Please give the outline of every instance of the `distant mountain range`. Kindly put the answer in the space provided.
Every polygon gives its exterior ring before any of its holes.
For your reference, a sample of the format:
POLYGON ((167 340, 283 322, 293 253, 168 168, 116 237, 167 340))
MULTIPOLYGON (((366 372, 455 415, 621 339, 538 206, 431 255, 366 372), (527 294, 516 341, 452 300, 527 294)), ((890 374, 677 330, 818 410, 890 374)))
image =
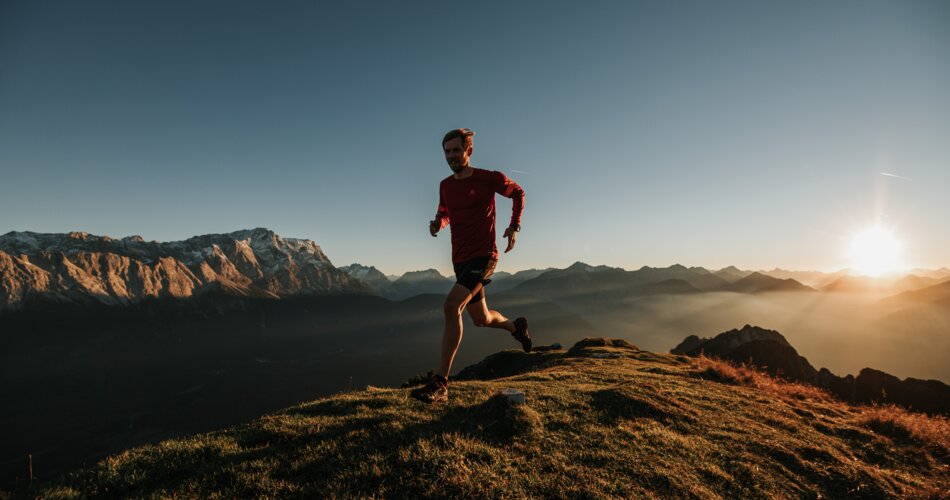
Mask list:
POLYGON ((817 289, 825 291, 844 292, 852 292, 874 290, 884 293, 899 293, 905 291, 918 289, 950 280, 950 270, 944 267, 936 270, 918 269, 911 270, 904 274, 897 276, 871 277, 852 274, 848 269, 840 270, 832 273, 813 271, 790 271, 776 268, 770 271, 758 271, 762 273, 776 278, 790 278, 817 289))
POLYGON ((604 266, 591 266, 580 261, 565 269, 548 271, 513 288, 512 292, 536 296, 551 300, 568 296, 579 297, 588 302, 600 302, 626 299, 657 294, 692 294, 719 291, 743 293, 748 294, 779 291, 812 292, 816 291, 792 279, 781 280, 758 273, 727 270, 719 275, 701 267, 687 267, 677 264, 664 268, 643 267, 634 271, 604 266))
MULTIPOLYGON (((371 294, 397 301, 427 293, 445 294, 452 288, 455 280, 432 269, 408 272, 399 277, 387 276, 372 265, 352 264, 336 268, 312 240, 281 237, 265 227, 228 233, 200 235, 178 242, 147 242, 137 235, 118 239, 81 232, 59 233, 10 232, 0 236, 0 310, 20 308, 31 300, 50 300, 80 303, 131 304, 150 298, 187 298, 213 291, 235 296, 279 298, 311 294, 371 294)), ((889 295, 918 290, 922 295, 902 295, 894 300, 922 302, 923 295, 936 297, 927 302, 944 302, 941 283, 950 279, 950 269, 920 270, 896 280, 850 276, 844 271, 833 273, 782 270, 750 271, 731 266, 716 271, 676 264, 664 268, 644 267, 634 270, 577 262, 566 268, 529 269, 515 273, 497 272, 492 278, 492 293, 507 291, 547 299, 569 296, 592 302, 664 294, 802 292, 847 292, 873 290, 889 295), (934 292, 922 292, 935 286, 934 292)))
MULTIPOLYGON (((848 275, 846 271, 827 273, 812 271, 789 271, 778 269, 767 271, 742 270, 732 265, 714 272, 701 267, 688 267, 678 264, 663 268, 645 267, 632 271, 603 265, 595 266, 579 261, 566 268, 531 269, 514 273, 498 272, 493 275, 490 290, 495 293, 506 291, 548 298, 563 296, 587 295, 591 298, 605 299, 620 297, 624 298, 660 294, 681 294, 719 291, 752 294, 771 292, 862 292, 873 291, 887 296, 922 289, 950 281, 950 270, 914 270, 915 273, 896 278, 876 278, 848 275), (816 285, 810 286, 799 279, 816 285)), ((382 296, 397 300, 423 293, 446 293, 453 285, 455 279, 443 276, 435 270, 409 272, 400 277, 387 277, 375 267, 353 264, 341 268, 355 278, 364 280, 382 296)), ((901 295, 899 300, 922 301, 910 295, 901 295)))
MULTIPOLYGON (((435 269, 407 272, 400 276, 387 276, 374 267, 355 263, 339 268, 353 277, 364 281, 381 296, 395 300, 400 300, 417 295, 427 293, 445 294, 455 285, 455 278, 444 276, 435 269)), ((491 291, 496 293, 512 289, 519 284, 537 277, 556 268, 522 270, 514 274, 506 272, 496 272, 491 277, 491 291)))
POLYGON ((82 303, 129 304, 149 298, 187 298, 209 291, 219 291, 239 296, 276 298, 303 294, 372 293, 372 289, 365 283, 334 267, 318 245, 310 240, 283 238, 268 229, 259 228, 222 234, 209 234, 173 242, 147 242, 137 236, 116 239, 79 232, 56 234, 12 232, 0 236, 0 308, 17 308, 32 298, 82 303))
POLYGON ((884 300, 884 302, 904 302, 929 303, 950 306, 950 281, 945 282, 915 290, 904 292, 884 300))

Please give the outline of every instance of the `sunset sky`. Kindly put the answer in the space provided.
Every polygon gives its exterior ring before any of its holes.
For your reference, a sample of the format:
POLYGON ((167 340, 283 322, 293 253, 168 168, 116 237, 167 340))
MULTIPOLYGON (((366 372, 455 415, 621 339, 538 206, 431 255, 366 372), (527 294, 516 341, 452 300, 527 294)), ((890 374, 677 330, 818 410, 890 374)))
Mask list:
MULTIPOLYGON (((904 266, 950 266, 950 1, 721 2, 312 2, 30 1, 0 1, 0 231, 84 232, 164 241, 263 226, 285 236, 316 240, 336 266, 359 262, 392 274, 428 267, 451 271, 448 232, 432 239, 426 228, 436 209, 439 181, 450 174, 439 143, 446 130, 466 126, 476 131, 473 166, 504 171, 526 189, 526 203, 518 245, 498 266, 503 270, 569 265, 575 261, 624 267, 684 265, 833 270, 855 264, 851 252, 860 234, 878 225, 897 238, 904 266)), ((511 201, 497 198, 502 227, 507 223, 511 201)))

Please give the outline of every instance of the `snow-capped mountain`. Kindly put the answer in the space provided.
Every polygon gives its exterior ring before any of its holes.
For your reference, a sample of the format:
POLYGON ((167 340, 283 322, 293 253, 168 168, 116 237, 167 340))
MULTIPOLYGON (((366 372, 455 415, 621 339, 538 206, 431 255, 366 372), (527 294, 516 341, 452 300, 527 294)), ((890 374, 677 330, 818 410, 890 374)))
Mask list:
POLYGON ((300 294, 372 293, 365 283, 334 267, 316 243, 307 239, 283 238, 265 227, 228 233, 196 236, 182 241, 167 242, 145 241, 137 235, 118 239, 81 232, 61 233, 11 232, 0 236, 0 308, 16 309, 32 296, 71 301, 96 301, 108 304, 127 304, 151 297, 188 297, 211 289, 241 296, 283 297, 300 294))

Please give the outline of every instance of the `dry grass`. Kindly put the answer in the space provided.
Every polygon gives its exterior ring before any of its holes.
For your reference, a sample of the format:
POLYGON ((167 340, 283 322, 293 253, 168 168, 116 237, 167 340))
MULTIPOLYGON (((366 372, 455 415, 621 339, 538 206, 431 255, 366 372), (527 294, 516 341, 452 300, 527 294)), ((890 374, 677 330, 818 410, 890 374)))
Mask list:
POLYGON ((946 458, 950 455, 950 421, 945 417, 914 413, 893 405, 864 407, 862 412, 857 416, 857 420, 860 424, 877 432, 897 439, 910 440, 920 445, 927 447, 933 451, 935 455, 946 458))
MULTIPOLYGON (((240 426, 129 450, 66 476, 30 495, 44 497, 222 497, 545 498, 549 497, 718 498, 887 498, 941 496, 950 490, 950 472, 942 451, 882 432, 873 432, 855 419, 862 411, 807 388, 781 382, 743 366, 612 347, 591 347, 559 359, 545 358, 544 367, 517 375, 485 381, 454 381, 448 403, 429 407, 409 398, 409 388, 371 388, 339 394, 277 412, 240 426), (528 395, 525 404, 512 407, 495 395, 503 388, 516 388, 528 395)), ((930 427, 890 413, 876 419, 911 429, 930 427)))
POLYGON ((757 388, 780 397, 801 400, 832 401, 837 400, 834 396, 820 388, 808 385, 781 380, 762 372, 751 366, 744 364, 735 364, 728 361, 702 355, 694 359, 694 364, 698 370, 697 375, 708 380, 712 380, 757 388))
MULTIPOLYGON (((855 418, 856 423, 883 435, 900 440, 907 440, 929 449, 935 457, 944 458, 950 457, 950 421, 945 417, 917 413, 892 405, 874 406, 857 406, 858 413, 855 418)), ((817 387, 780 380, 745 364, 738 364, 702 355, 694 360, 699 376, 706 379, 757 388, 784 398, 830 402, 837 400, 831 394, 817 387)))

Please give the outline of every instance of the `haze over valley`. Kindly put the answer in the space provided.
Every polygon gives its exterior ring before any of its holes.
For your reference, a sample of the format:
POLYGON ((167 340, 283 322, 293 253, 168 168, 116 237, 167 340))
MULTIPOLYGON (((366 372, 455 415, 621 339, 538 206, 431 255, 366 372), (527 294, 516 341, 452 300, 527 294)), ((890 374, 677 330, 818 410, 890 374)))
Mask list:
MULTIPOLYGON (((301 400, 368 385, 395 386, 436 366, 442 330, 444 295, 454 282, 434 270, 411 271, 393 280, 369 265, 334 266, 313 241, 287 238, 262 228, 161 243, 77 234, 10 233, 0 236, 2 360, 5 400, 12 402, 2 425, 23 430, 5 441, 2 458, 11 481, 19 467, 16 457, 27 450, 53 471, 136 444, 235 423, 301 400)), ((486 292, 490 306, 508 314, 530 316, 536 345, 570 344, 585 336, 622 338, 654 352, 667 352, 689 335, 708 337, 749 324, 780 331, 813 364, 843 376, 870 367, 901 377, 950 381, 950 369, 943 360, 950 347, 950 269, 922 270, 901 277, 863 278, 841 273, 742 270, 735 267, 713 270, 679 265, 631 270, 577 263, 567 267, 496 273, 486 292)), ((517 347, 504 331, 475 327, 466 316, 463 343, 454 365, 457 371, 497 351, 517 347)))

